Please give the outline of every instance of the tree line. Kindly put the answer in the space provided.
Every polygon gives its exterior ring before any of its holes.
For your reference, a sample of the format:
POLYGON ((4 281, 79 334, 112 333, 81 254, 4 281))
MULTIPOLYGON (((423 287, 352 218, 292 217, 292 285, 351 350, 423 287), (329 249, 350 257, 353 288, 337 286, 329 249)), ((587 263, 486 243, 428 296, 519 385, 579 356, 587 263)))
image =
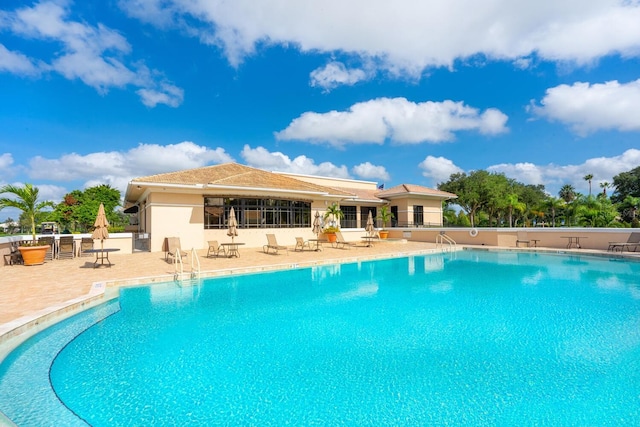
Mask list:
POLYGON ((592 194, 592 174, 587 174, 582 178, 589 183, 589 195, 579 194, 571 184, 564 184, 556 197, 547 193, 543 185, 529 185, 521 183, 500 173, 492 173, 482 170, 452 174, 447 182, 438 184, 438 189, 456 194, 459 198, 445 202, 444 219, 445 226, 524 227, 544 226, 627 227, 640 227, 640 222, 636 216, 640 203, 640 166, 626 172, 620 173, 613 178, 613 183, 604 182, 600 184, 601 191, 592 194), (455 204, 461 208, 455 210, 455 204))
MULTIPOLYGON (((112 232, 123 231, 129 221, 128 216, 117 209, 121 205, 120 201, 121 197, 120 191, 108 185, 99 185, 83 190, 74 190, 64 196, 59 203, 46 202, 53 210, 38 209, 35 213, 35 223, 39 224, 43 222, 56 222, 59 226, 62 233, 86 233, 92 231, 100 203, 104 205, 106 215, 110 225, 108 229, 112 232)), ((27 230, 32 222, 23 211, 17 221, 21 230, 27 230)), ((7 218, 7 223, 16 222, 12 218, 7 218)))

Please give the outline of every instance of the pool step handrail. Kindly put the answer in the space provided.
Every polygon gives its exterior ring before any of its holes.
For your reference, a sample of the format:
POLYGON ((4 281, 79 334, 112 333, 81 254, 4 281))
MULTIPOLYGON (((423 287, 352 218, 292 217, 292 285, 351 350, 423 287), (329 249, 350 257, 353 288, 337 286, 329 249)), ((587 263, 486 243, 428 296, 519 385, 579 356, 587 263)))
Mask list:
POLYGON ((450 252, 457 248, 457 245, 455 241, 450 237, 446 235, 444 231, 441 231, 436 237, 436 246, 444 251, 444 244, 446 243, 448 244, 448 248, 450 252))
POLYGON ((182 280, 183 275, 184 271, 184 267, 182 259, 181 251, 179 250, 175 253, 174 260, 174 281, 181 280, 182 280))
POLYGON ((201 269, 200 268, 200 264, 198 256, 195 248, 192 248, 191 253, 191 267, 190 278, 199 278, 201 269))

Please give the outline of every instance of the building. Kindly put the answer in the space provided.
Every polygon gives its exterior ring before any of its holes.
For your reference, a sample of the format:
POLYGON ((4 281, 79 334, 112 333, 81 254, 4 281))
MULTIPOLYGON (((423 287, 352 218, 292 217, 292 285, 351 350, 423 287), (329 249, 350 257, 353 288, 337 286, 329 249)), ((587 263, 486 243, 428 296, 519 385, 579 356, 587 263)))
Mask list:
POLYGON ((453 194, 415 185, 404 184, 385 190, 379 189, 374 182, 265 171, 234 163, 217 165, 138 178, 129 182, 125 195, 125 212, 135 216, 131 230, 140 239, 145 239, 145 248, 154 251, 162 251, 165 237, 179 236, 183 248, 205 248, 209 240, 227 241, 231 238, 226 235, 229 212, 233 206, 238 223, 240 241, 251 247, 260 247, 266 242, 265 233, 276 233, 283 244, 294 242, 296 236, 312 237, 311 225, 316 212, 323 216, 327 207, 334 203, 339 204, 344 214, 341 224, 344 233, 362 233, 370 210, 375 218, 380 206, 388 204, 395 218, 391 227, 413 227, 442 226, 442 202, 457 197, 453 194))

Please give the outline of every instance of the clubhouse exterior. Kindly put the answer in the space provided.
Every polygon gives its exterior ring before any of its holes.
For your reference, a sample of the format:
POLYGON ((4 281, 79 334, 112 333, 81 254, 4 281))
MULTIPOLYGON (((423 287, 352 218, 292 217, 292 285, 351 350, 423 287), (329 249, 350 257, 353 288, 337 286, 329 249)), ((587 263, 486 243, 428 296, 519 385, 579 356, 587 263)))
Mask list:
POLYGON ((313 238, 312 224, 316 211, 323 217, 328 206, 337 203, 345 215, 339 224, 347 240, 363 236, 369 210, 375 219, 381 206, 389 205, 394 217, 391 227, 441 227, 443 223, 443 201, 458 197, 453 194, 417 185, 403 184, 387 189, 379 189, 375 182, 266 171, 234 163, 211 166, 137 178, 129 182, 125 195, 125 212, 132 215, 133 223, 127 230, 145 241, 144 249, 154 252, 162 251, 165 237, 180 237, 182 249, 206 249, 208 240, 227 242, 232 239, 227 235, 227 223, 232 206, 238 222, 238 236, 234 240, 250 247, 260 247, 266 243, 266 233, 275 233, 280 244, 293 245, 296 237, 313 238))

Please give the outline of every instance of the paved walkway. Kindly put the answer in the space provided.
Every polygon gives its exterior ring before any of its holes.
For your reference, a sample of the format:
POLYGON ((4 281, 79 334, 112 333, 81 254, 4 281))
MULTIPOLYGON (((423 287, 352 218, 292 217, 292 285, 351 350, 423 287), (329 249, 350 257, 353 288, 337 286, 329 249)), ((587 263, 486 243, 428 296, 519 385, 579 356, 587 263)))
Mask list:
MULTIPOLYGON (((0 328, 4 324, 30 318, 48 308, 62 305, 68 301, 88 296, 95 282, 105 282, 108 288, 155 281, 173 280, 174 268, 172 262, 166 262, 164 252, 146 253, 123 254, 113 253, 109 255, 112 267, 93 268, 94 258, 88 256, 72 259, 47 261, 44 265, 34 266, 9 266, 0 268, 0 328)), ((325 243, 324 251, 313 251, 295 252, 292 245, 288 253, 280 250, 278 254, 265 254, 261 248, 240 248, 240 258, 206 258, 206 249, 197 251, 203 276, 227 272, 231 269, 238 271, 261 269, 287 268, 322 263, 343 262, 351 260, 402 255, 412 252, 430 251, 435 248, 435 244, 416 242, 397 242, 389 241, 377 243, 370 247, 359 246, 348 249, 336 249, 325 243)), ((190 270, 190 255, 186 261, 185 269, 190 270)))

